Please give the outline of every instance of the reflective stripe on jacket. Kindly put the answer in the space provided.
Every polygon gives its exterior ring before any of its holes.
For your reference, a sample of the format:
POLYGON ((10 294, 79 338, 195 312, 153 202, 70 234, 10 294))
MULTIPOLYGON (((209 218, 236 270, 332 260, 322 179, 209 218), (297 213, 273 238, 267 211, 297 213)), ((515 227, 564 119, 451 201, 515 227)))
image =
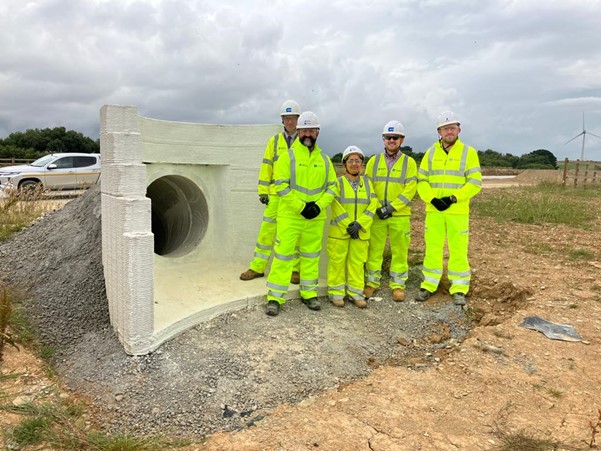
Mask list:
POLYGON ((273 175, 274 165, 277 160, 282 153, 285 153, 289 150, 286 139, 282 131, 281 133, 272 136, 269 140, 264 153, 259 175, 258 186, 258 194, 275 194, 274 179, 273 175))
POLYGON ((297 139, 292 145, 290 150, 280 155, 274 169, 275 192, 280 196, 280 203, 277 216, 283 215, 287 217, 298 217, 308 201, 314 201, 321 208, 320 218, 325 219, 327 208, 333 200, 335 195, 336 175, 334 168, 329 156, 325 155, 316 144, 312 152, 297 139))
POLYGON ((417 182, 417 166, 414 159, 402 153, 389 172, 385 155, 382 153, 371 158, 368 162, 366 167, 365 174, 371 179, 379 202, 379 206, 392 205, 395 209, 392 216, 406 216, 411 215, 411 202, 416 192, 417 182))
POLYGON ((453 204, 444 212, 451 214, 469 214, 469 200, 480 192, 482 178, 478 155, 476 150, 457 139, 454 145, 449 149, 448 153, 444 151, 439 141, 426 151, 420 165, 418 177, 418 192, 420 197, 426 204, 426 211, 437 211, 435 207, 430 203, 433 198, 440 198, 453 195, 457 198, 457 203, 453 204))
POLYGON ((377 197, 372 183, 369 178, 363 175, 359 180, 359 184, 356 191, 353 188, 346 176, 342 176, 337 179, 336 192, 337 194, 331 206, 331 219, 330 223, 329 236, 333 238, 350 238, 346 230, 350 223, 356 221, 362 226, 359 235, 360 239, 365 240, 370 238, 370 230, 376 210, 379 205, 377 197))

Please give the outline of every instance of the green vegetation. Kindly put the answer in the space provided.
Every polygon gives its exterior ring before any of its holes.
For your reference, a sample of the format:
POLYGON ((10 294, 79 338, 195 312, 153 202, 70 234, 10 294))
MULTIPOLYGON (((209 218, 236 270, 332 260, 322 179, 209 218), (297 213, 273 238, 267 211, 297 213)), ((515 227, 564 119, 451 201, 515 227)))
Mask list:
POLYGON ((24 132, 15 132, 0 140, 0 158, 8 158, 13 157, 27 159, 36 159, 43 155, 48 153, 69 152, 99 153, 99 141, 86 137, 81 133, 71 130, 66 130, 65 127, 54 127, 56 128, 34 129, 29 129, 24 132))
POLYGON ((475 197, 473 204, 473 211, 477 215, 495 218, 499 222, 514 222, 528 224, 564 224, 575 227, 587 227, 589 223, 598 217, 598 209, 587 206, 587 200, 601 198, 601 190, 581 190, 566 188, 550 183, 542 183, 536 186, 532 186, 500 190, 496 191, 490 195, 475 197))
POLYGON ((20 192, 16 190, 5 190, 4 193, 6 197, 0 198, 0 241, 4 241, 13 234, 23 229, 28 226, 36 219, 41 216, 43 212, 49 209, 51 205, 39 202, 42 198, 42 191, 40 187, 32 191, 20 192))
POLYGON ((128 451, 150 451, 166 449, 185 445, 186 443, 169 441, 162 438, 140 438, 125 434, 110 435, 87 427, 84 415, 85 409, 84 404, 61 400, 57 399, 52 402, 37 405, 33 403, 27 403, 17 406, 0 406, 0 410, 8 411, 19 414, 25 417, 16 427, 4 432, 5 436, 12 445, 18 447, 37 445, 46 448, 69 450, 128 451))
POLYGON ((553 440, 547 439, 540 439, 536 437, 524 430, 520 430, 515 433, 506 433, 497 431, 497 435, 501 441, 501 445, 498 449, 501 451, 546 451, 560 449, 561 444, 553 440))

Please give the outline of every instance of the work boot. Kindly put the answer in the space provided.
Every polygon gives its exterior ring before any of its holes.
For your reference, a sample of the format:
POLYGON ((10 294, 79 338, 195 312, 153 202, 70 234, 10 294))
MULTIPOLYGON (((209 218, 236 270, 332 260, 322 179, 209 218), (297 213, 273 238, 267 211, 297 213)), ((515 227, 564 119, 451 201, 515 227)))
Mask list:
POLYGON ((279 313, 280 309, 280 305, 277 301, 273 300, 270 300, 267 305, 266 310, 266 314, 269 316, 277 316, 279 313))
POLYGON ((393 300, 396 302, 401 302, 405 300, 405 293, 402 289, 398 288, 394 288, 392 293, 393 297, 393 300))
POLYGON ((316 297, 308 299, 302 299, 302 302, 306 305, 307 305, 310 310, 312 310, 316 311, 321 310, 321 307, 316 297))
POLYGON ((248 269, 248 270, 244 272, 240 275, 240 279, 244 281, 247 281, 252 280, 256 278, 263 277, 265 273, 260 273, 255 271, 251 269, 248 269))
POLYGON ((331 302, 334 306, 339 307, 344 307, 345 303, 344 299, 331 299, 331 302))
POLYGON ((454 293, 452 296, 453 302, 456 306, 457 305, 461 306, 466 305, 466 301, 465 294, 463 293, 454 293))
POLYGON ((365 286, 364 289, 363 293, 366 299, 372 298, 376 289, 377 288, 370 286, 365 286))
POLYGON ((293 284, 297 285, 300 284, 300 273, 297 271, 293 271, 291 275, 291 278, 290 283, 293 284))
POLYGON ((367 307, 367 301, 364 299, 352 299, 352 303, 358 308, 362 309, 367 307))
POLYGON ((433 293, 432 293, 427 290, 423 288, 420 288, 420 289, 416 296, 416 301, 423 302, 427 300, 431 297, 433 293))

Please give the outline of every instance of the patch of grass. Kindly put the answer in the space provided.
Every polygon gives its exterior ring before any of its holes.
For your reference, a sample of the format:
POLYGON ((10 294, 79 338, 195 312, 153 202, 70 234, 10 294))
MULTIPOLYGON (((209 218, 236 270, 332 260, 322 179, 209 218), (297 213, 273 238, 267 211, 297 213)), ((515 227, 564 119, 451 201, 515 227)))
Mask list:
POLYGON ((170 441, 160 437, 142 438, 127 434, 120 434, 112 435, 89 428, 83 418, 85 408, 84 404, 56 399, 56 402, 45 403, 40 405, 29 403, 18 406, 0 406, 0 410, 9 410, 24 416, 23 421, 10 430, 5 432, 6 437, 16 445, 20 447, 34 445, 44 445, 44 449, 115 451, 157 451, 188 444, 180 440, 176 441, 170 441))
POLYGON ((21 446, 39 444, 44 441, 44 438, 48 433, 50 425, 46 417, 34 417, 32 418, 28 418, 23 421, 12 430, 10 437, 17 445, 21 446))
POLYGON ((585 227, 598 216, 598 209, 587 206, 588 200, 592 199, 597 200, 601 195, 601 190, 587 190, 585 195, 574 189, 566 188, 553 184, 546 183, 531 187, 524 187, 500 190, 494 192, 489 195, 475 197, 473 204, 473 210, 475 214, 493 218, 499 222, 515 222, 527 224, 564 224, 575 227, 585 227))
POLYGON ((524 250, 530 254, 539 255, 550 255, 553 251, 553 247, 549 243, 533 242, 528 242, 525 246, 524 250))
POLYGON ((569 252, 569 259, 575 261, 588 261, 593 260, 594 256, 594 253, 586 249, 574 249, 569 252))
POLYGON ((6 240, 15 233, 27 227, 36 219, 42 215, 49 207, 41 201, 43 193, 41 189, 37 189, 32 191, 21 192, 16 190, 4 190, 5 197, 0 198, 0 241, 6 240))

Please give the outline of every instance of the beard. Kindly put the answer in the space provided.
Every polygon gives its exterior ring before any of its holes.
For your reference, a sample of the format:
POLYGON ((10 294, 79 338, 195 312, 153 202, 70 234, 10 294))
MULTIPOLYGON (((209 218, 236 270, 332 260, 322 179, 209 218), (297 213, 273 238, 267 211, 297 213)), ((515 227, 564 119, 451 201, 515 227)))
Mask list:
POLYGON ((313 138, 309 136, 302 138, 302 144, 309 148, 311 148, 315 145, 316 141, 316 138, 313 138))

